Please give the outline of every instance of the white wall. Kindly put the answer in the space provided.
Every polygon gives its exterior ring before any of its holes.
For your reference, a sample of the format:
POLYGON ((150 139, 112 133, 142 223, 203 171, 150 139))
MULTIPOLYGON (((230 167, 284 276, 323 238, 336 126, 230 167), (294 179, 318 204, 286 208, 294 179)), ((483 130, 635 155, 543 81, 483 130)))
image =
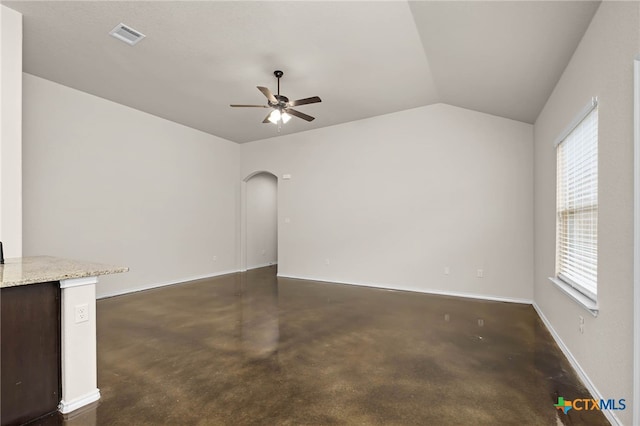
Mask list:
POLYGON ((535 227, 536 233, 535 256, 535 300, 542 312, 603 397, 627 400, 627 409, 616 413, 624 424, 631 424, 633 323, 633 108, 633 59, 638 50, 638 32, 640 27, 638 2, 603 2, 559 82, 535 124, 535 227), (554 140, 593 95, 599 97, 599 186, 598 301, 600 313, 596 319, 557 289, 547 278, 554 275, 555 243, 555 157, 554 140), (584 335, 578 332, 578 316, 583 316, 586 322, 584 335))
POLYGON ((279 176, 292 174, 291 180, 280 180, 278 191, 279 215, 279 271, 281 275, 343 282, 360 283, 421 291, 439 291, 506 298, 532 299, 533 217, 532 125, 450 106, 439 104, 368 119, 242 145, 242 175, 246 176, 258 170, 267 170, 279 176), (476 278, 476 269, 484 269, 484 278, 476 278), (450 275, 443 274, 445 266, 450 267, 450 275))
POLYGON ((237 251, 239 204, 239 146, 232 142, 24 73, 24 255, 45 254, 129 266, 131 272, 101 278, 97 290, 98 296, 238 269, 237 251))
POLYGON ((0 4, 0 239, 3 243, 4 257, 22 257, 22 252, 22 14, 0 4))
POLYGON ((247 269, 265 266, 277 263, 277 178, 269 173, 259 173, 248 180, 246 184, 246 223, 247 229, 246 240, 247 254, 246 265, 247 269))

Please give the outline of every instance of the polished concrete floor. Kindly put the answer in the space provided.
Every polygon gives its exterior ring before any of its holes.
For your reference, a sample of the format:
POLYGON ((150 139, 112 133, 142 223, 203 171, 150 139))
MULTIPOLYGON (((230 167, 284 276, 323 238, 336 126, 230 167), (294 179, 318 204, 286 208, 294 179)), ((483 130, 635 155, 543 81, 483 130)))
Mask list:
POLYGON ((48 419, 70 425, 463 425, 503 425, 609 424, 600 412, 570 410, 566 416, 554 407, 559 395, 567 400, 590 397, 531 306, 278 278, 272 267, 97 301, 98 379, 102 397, 99 402, 71 416, 48 419))

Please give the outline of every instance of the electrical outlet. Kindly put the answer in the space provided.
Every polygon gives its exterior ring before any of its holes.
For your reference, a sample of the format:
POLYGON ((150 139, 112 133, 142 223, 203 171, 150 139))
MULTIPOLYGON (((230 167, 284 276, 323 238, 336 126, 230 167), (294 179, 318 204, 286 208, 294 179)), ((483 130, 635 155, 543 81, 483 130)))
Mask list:
POLYGON ((75 305, 75 323, 80 323, 89 321, 89 313, 88 304, 83 304, 79 305, 75 305))
POLYGON ((477 269, 477 278, 483 278, 484 274, 483 269, 477 269))
POLYGON ((579 330, 580 334, 584 334, 584 318, 583 316, 579 316, 579 330))
POLYGON ((444 274, 447 275, 449 275, 450 274, 450 270, 449 266, 445 266, 444 270, 444 274))
POLYGON ((330 260, 329 259, 325 259, 325 264, 327 267, 330 263, 330 260))
POLYGON ((212 259, 214 261, 212 262, 217 262, 217 256, 214 255, 212 259))

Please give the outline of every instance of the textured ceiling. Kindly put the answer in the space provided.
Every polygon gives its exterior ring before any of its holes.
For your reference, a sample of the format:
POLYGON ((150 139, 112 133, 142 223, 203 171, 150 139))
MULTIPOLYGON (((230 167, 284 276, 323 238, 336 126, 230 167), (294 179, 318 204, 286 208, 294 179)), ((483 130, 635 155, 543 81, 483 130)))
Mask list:
POLYGON ((300 1, 224 2, 81 1, 1 2, 24 14, 24 71, 239 143, 277 136, 277 126, 261 123, 268 110, 258 108, 229 108, 229 103, 262 104, 267 101, 255 86, 277 87, 272 71, 282 69, 281 93, 293 99, 319 95, 324 102, 296 108, 317 118, 311 124, 295 118, 281 128, 282 135, 441 102, 531 123, 535 120, 586 29, 599 3, 582 1, 452 2, 357 1, 353 2, 300 1), (133 48, 107 35, 121 21, 148 36, 133 48))

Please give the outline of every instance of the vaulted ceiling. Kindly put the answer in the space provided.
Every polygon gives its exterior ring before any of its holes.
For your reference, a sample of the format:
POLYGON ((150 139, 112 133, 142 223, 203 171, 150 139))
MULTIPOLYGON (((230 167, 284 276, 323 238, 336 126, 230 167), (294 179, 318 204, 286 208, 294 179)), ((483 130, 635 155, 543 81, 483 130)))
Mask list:
POLYGON ((239 143, 241 143, 370 117, 441 102, 533 124, 599 6, 599 2, 577 1, 415 1, 193 1, 5 1, 1 3, 24 14, 24 71, 239 143), (229 108, 229 103, 266 104, 266 99, 255 86, 267 86, 275 92, 276 81, 272 74, 277 68, 284 71, 280 92, 292 99, 319 95, 324 102, 297 108, 317 118, 310 123, 294 118, 279 131, 273 124, 261 124, 268 110, 257 108, 229 108), (130 47, 107 34, 121 21, 148 36, 138 44, 130 47))

